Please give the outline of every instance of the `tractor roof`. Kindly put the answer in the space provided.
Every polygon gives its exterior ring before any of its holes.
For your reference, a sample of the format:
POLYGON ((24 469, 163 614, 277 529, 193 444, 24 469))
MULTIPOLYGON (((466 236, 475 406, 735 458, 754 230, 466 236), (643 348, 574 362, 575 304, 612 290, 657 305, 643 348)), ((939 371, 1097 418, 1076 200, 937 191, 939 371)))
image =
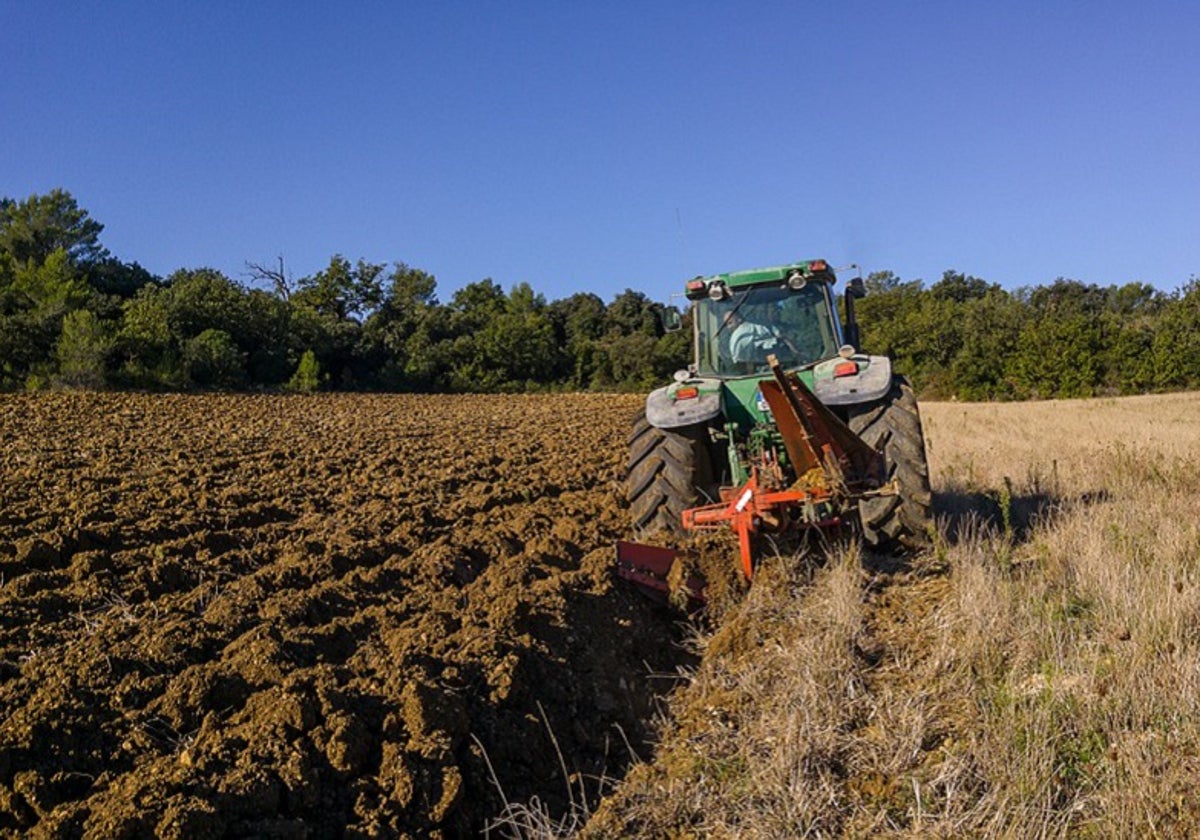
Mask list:
POLYGON ((824 259, 813 259, 774 267, 752 269, 697 278, 688 282, 689 292, 693 291, 693 285, 698 279, 706 286, 718 280, 730 288, 736 288, 774 282, 782 282, 797 271, 807 279, 833 281, 834 277, 833 272, 824 259))

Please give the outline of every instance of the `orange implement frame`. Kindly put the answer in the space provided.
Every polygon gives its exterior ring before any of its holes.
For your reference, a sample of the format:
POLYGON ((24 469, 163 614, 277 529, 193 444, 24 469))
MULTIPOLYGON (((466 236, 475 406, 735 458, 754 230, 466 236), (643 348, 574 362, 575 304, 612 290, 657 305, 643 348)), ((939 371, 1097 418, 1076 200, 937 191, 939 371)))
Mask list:
MULTIPOLYGON (((751 536, 758 531, 764 522, 774 518, 774 511, 783 508, 792 508, 831 500, 833 496, 823 491, 781 490, 764 489, 758 485, 757 470, 743 486, 732 492, 725 490, 721 495, 730 497, 727 502, 684 510, 682 516, 684 528, 690 530, 717 530, 730 525, 738 535, 743 574, 749 579, 753 577, 753 555, 751 536)), ((806 527, 830 527, 842 524, 839 517, 834 516, 803 524, 806 527)))
POLYGON ((858 498, 879 492, 884 480, 883 456, 865 443, 809 390, 794 373, 785 373, 774 356, 767 357, 775 379, 760 384, 797 479, 791 486, 772 486, 780 470, 752 465, 749 479, 739 488, 722 488, 720 503, 683 510, 682 525, 687 530, 715 530, 729 525, 738 534, 742 568, 747 580, 753 576, 752 535, 767 526, 778 530, 839 526, 843 520, 836 513, 858 498))

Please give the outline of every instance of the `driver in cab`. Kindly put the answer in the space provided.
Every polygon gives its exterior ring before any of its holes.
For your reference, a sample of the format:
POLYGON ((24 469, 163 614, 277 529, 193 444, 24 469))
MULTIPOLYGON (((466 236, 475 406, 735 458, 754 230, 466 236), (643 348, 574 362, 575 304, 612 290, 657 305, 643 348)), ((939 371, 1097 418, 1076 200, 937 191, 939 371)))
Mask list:
POLYGON ((728 313, 725 317, 727 328, 731 329, 730 344, 730 354, 735 364, 746 364, 761 365, 766 359, 767 355, 785 348, 795 353, 795 349, 782 334, 776 319, 765 313, 761 313, 761 320, 743 316, 741 311, 735 310, 728 313))

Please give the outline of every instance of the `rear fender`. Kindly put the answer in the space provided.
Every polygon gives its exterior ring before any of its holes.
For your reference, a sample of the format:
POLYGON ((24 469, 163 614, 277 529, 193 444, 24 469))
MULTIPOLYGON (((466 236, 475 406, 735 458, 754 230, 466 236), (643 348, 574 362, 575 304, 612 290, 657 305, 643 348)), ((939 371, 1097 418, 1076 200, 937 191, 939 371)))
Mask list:
POLYGON ((839 357, 823 362, 814 368, 814 386, 812 390, 819 400, 826 405, 853 405, 876 401, 886 396, 891 389, 893 378, 891 361, 888 357, 857 354, 850 359, 858 365, 858 374, 838 377, 834 375, 835 368, 848 360, 839 357))
POLYGON ((720 380, 710 379, 691 379, 681 383, 673 383, 650 393, 646 402, 646 419, 652 426, 662 429, 678 428, 703 423, 721 414, 720 380), (680 399, 677 395, 682 391, 685 395, 694 390, 697 394, 680 399))

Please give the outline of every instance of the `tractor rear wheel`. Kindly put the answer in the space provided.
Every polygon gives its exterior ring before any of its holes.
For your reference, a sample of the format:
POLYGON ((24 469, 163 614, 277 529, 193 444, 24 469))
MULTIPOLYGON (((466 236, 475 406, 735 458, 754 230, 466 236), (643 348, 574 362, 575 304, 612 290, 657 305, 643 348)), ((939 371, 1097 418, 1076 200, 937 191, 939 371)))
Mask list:
POLYGON ((896 480, 899 494, 863 499, 858 505, 863 533, 869 543, 883 549, 909 548, 918 550, 929 545, 931 494, 926 454, 918 405, 912 390, 905 378, 896 377, 888 395, 878 402, 854 408, 849 419, 849 427, 868 444, 884 453, 888 480, 896 480))
POLYGON ((650 425, 643 410, 635 418, 628 441, 629 451, 626 478, 626 494, 634 527, 645 534, 666 531, 677 534, 682 532, 682 510, 707 502, 714 480, 706 426, 698 425, 672 429, 660 429, 650 425))

